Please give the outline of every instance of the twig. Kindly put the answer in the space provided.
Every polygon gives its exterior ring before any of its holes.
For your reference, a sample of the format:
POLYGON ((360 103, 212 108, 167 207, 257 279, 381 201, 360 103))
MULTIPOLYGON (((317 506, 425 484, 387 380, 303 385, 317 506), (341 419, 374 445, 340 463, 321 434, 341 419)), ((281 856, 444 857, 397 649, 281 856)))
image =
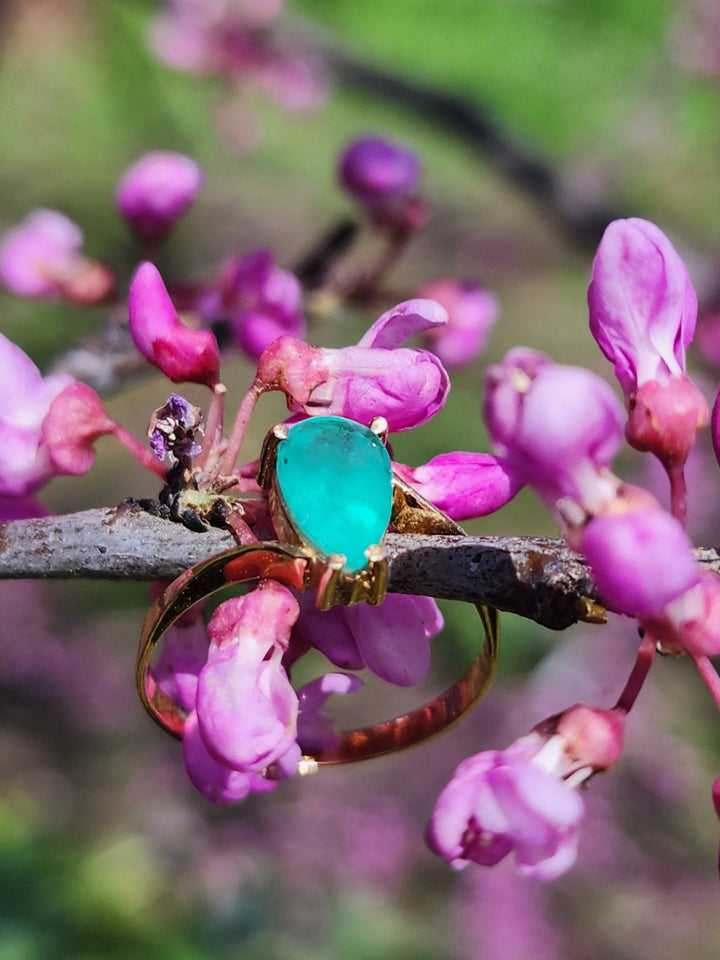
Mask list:
MULTIPOLYGON (((447 537, 390 534, 387 538, 390 591, 488 603, 557 630, 566 628, 584 617, 583 598, 599 599, 588 570, 581 558, 556 539, 545 538, 447 537)), ((0 579, 29 578, 128 580, 170 580, 194 564, 235 544, 230 534, 218 528, 199 533, 123 504, 118 507, 92 510, 56 517, 0 523, 0 579)), ((712 569, 720 572, 720 558, 715 550, 698 550, 698 559, 712 569)))

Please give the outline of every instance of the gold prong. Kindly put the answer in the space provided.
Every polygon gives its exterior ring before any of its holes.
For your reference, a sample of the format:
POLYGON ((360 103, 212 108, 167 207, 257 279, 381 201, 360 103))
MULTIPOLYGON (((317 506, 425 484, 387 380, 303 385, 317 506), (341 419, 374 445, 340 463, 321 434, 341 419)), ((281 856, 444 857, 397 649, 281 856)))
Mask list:
POLYGON ((380 545, 372 545, 366 552, 370 581, 370 589, 366 600, 371 605, 378 605, 382 603, 387 592, 388 576, 388 567, 385 548, 380 545))
POLYGON ((277 456, 277 450, 280 443, 288 437, 289 431, 287 424, 282 423, 274 426, 267 434, 263 442, 256 479, 261 488, 266 489, 270 487, 274 475, 277 456))
POLYGON ((342 572, 346 562, 346 557, 341 554, 330 554, 322 564, 324 568, 317 583, 316 602, 316 607, 321 610, 328 610, 338 602, 342 603, 342 599, 338 597, 338 592, 342 582, 342 572))
POLYGON ((369 426, 370 431, 376 435, 381 440, 384 445, 386 445, 389 434, 389 425, 387 419, 381 416, 373 418, 369 426))

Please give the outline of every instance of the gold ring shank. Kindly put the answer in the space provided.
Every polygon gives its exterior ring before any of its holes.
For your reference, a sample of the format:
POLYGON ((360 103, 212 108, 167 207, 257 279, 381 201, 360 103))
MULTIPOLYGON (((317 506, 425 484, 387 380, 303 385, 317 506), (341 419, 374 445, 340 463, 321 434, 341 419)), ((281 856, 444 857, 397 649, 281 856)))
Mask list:
MULTIPOLYGON (((185 718, 185 711, 156 686, 150 668, 152 654, 168 628, 187 610, 225 587, 263 579, 272 579, 299 590, 313 586, 316 576, 313 555, 302 548, 278 542, 270 541, 241 546, 216 555, 187 570, 170 585, 148 611, 143 624, 137 658, 136 683, 139 697, 148 714, 164 729, 178 738, 182 737, 185 718)), ((411 712, 373 725, 341 732, 336 746, 319 750, 307 750, 304 754, 320 764, 336 764, 372 758, 400 750, 421 742, 448 728, 472 708, 482 695, 492 679, 498 652, 497 610, 478 605, 484 632, 484 644, 478 656, 461 678, 437 697, 411 712)))

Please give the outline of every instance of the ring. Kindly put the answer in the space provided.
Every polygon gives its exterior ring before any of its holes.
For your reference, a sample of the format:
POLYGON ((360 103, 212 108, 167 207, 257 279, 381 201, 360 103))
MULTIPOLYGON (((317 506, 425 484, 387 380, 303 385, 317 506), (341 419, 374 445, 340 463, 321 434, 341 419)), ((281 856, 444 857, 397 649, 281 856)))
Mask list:
MULTIPOLYGON (((401 532, 462 536, 463 529, 394 474, 384 445, 388 425, 379 417, 367 428, 345 418, 317 416, 290 426, 282 423, 267 434, 261 455, 257 481, 267 490, 273 524, 284 541, 264 541, 235 547, 208 558, 181 574, 150 607, 142 627, 136 667, 136 686, 141 702, 151 718, 172 735, 182 738, 186 712, 157 686, 150 669, 152 655, 166 631, 188 609, 226 587, 270 578, 299 591, 314 589, 319 609, 362 602, 381 604, 387 588, 387 562, 381 540, 389 525, 401 532), (335 461, 350 484, 338 498, 335 461), (314 468, 311 485, 304 454, 311 450, 314 468), (387 477, 387 490, 380 496, 376 482, 381 475, 387 477), (325 497, 329 490, 332 497, 333 510, 325 497)), ((368 726, 342 731, 335 746, 303 751, 303 769, 367 759, 398 751, 424 741, 453 725, 474 707, 491 682, 498 656, 498 613, 494 607, 476 605, 485 635, 482 649, 465 673, 441 694, 411 712, 368 726)))

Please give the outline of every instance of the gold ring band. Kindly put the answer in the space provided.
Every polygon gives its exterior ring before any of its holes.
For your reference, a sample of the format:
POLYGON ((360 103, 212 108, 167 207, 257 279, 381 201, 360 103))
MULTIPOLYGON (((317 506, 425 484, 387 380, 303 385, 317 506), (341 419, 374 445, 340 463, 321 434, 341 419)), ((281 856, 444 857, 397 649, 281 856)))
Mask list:
MULTIPOLYGON (((150 607, 143 624, 137 660, 136 679, 138 695, 148 714, 164 729, 178 738, 182 737, 186 713, 157 687, 150 671, 151 656, 166 630, 191 607, 227 586, 269 578, 301 591, 309 585, 313 557, 302 548, 272 541, 233 548, 200 563, 181 574, 150 607)), ((497 612, 494 608, 477 605, 485 636, 482 650, 461 678, 434 699, 406 714, 365 727, 342 731, 338 745, 317 751, 307 750, 304 755, 320 764, 336 764, 372 758, 403 749, 426 740, 454 724, 475 705, 487 688, 494 672, 498 648, 497 612)))

